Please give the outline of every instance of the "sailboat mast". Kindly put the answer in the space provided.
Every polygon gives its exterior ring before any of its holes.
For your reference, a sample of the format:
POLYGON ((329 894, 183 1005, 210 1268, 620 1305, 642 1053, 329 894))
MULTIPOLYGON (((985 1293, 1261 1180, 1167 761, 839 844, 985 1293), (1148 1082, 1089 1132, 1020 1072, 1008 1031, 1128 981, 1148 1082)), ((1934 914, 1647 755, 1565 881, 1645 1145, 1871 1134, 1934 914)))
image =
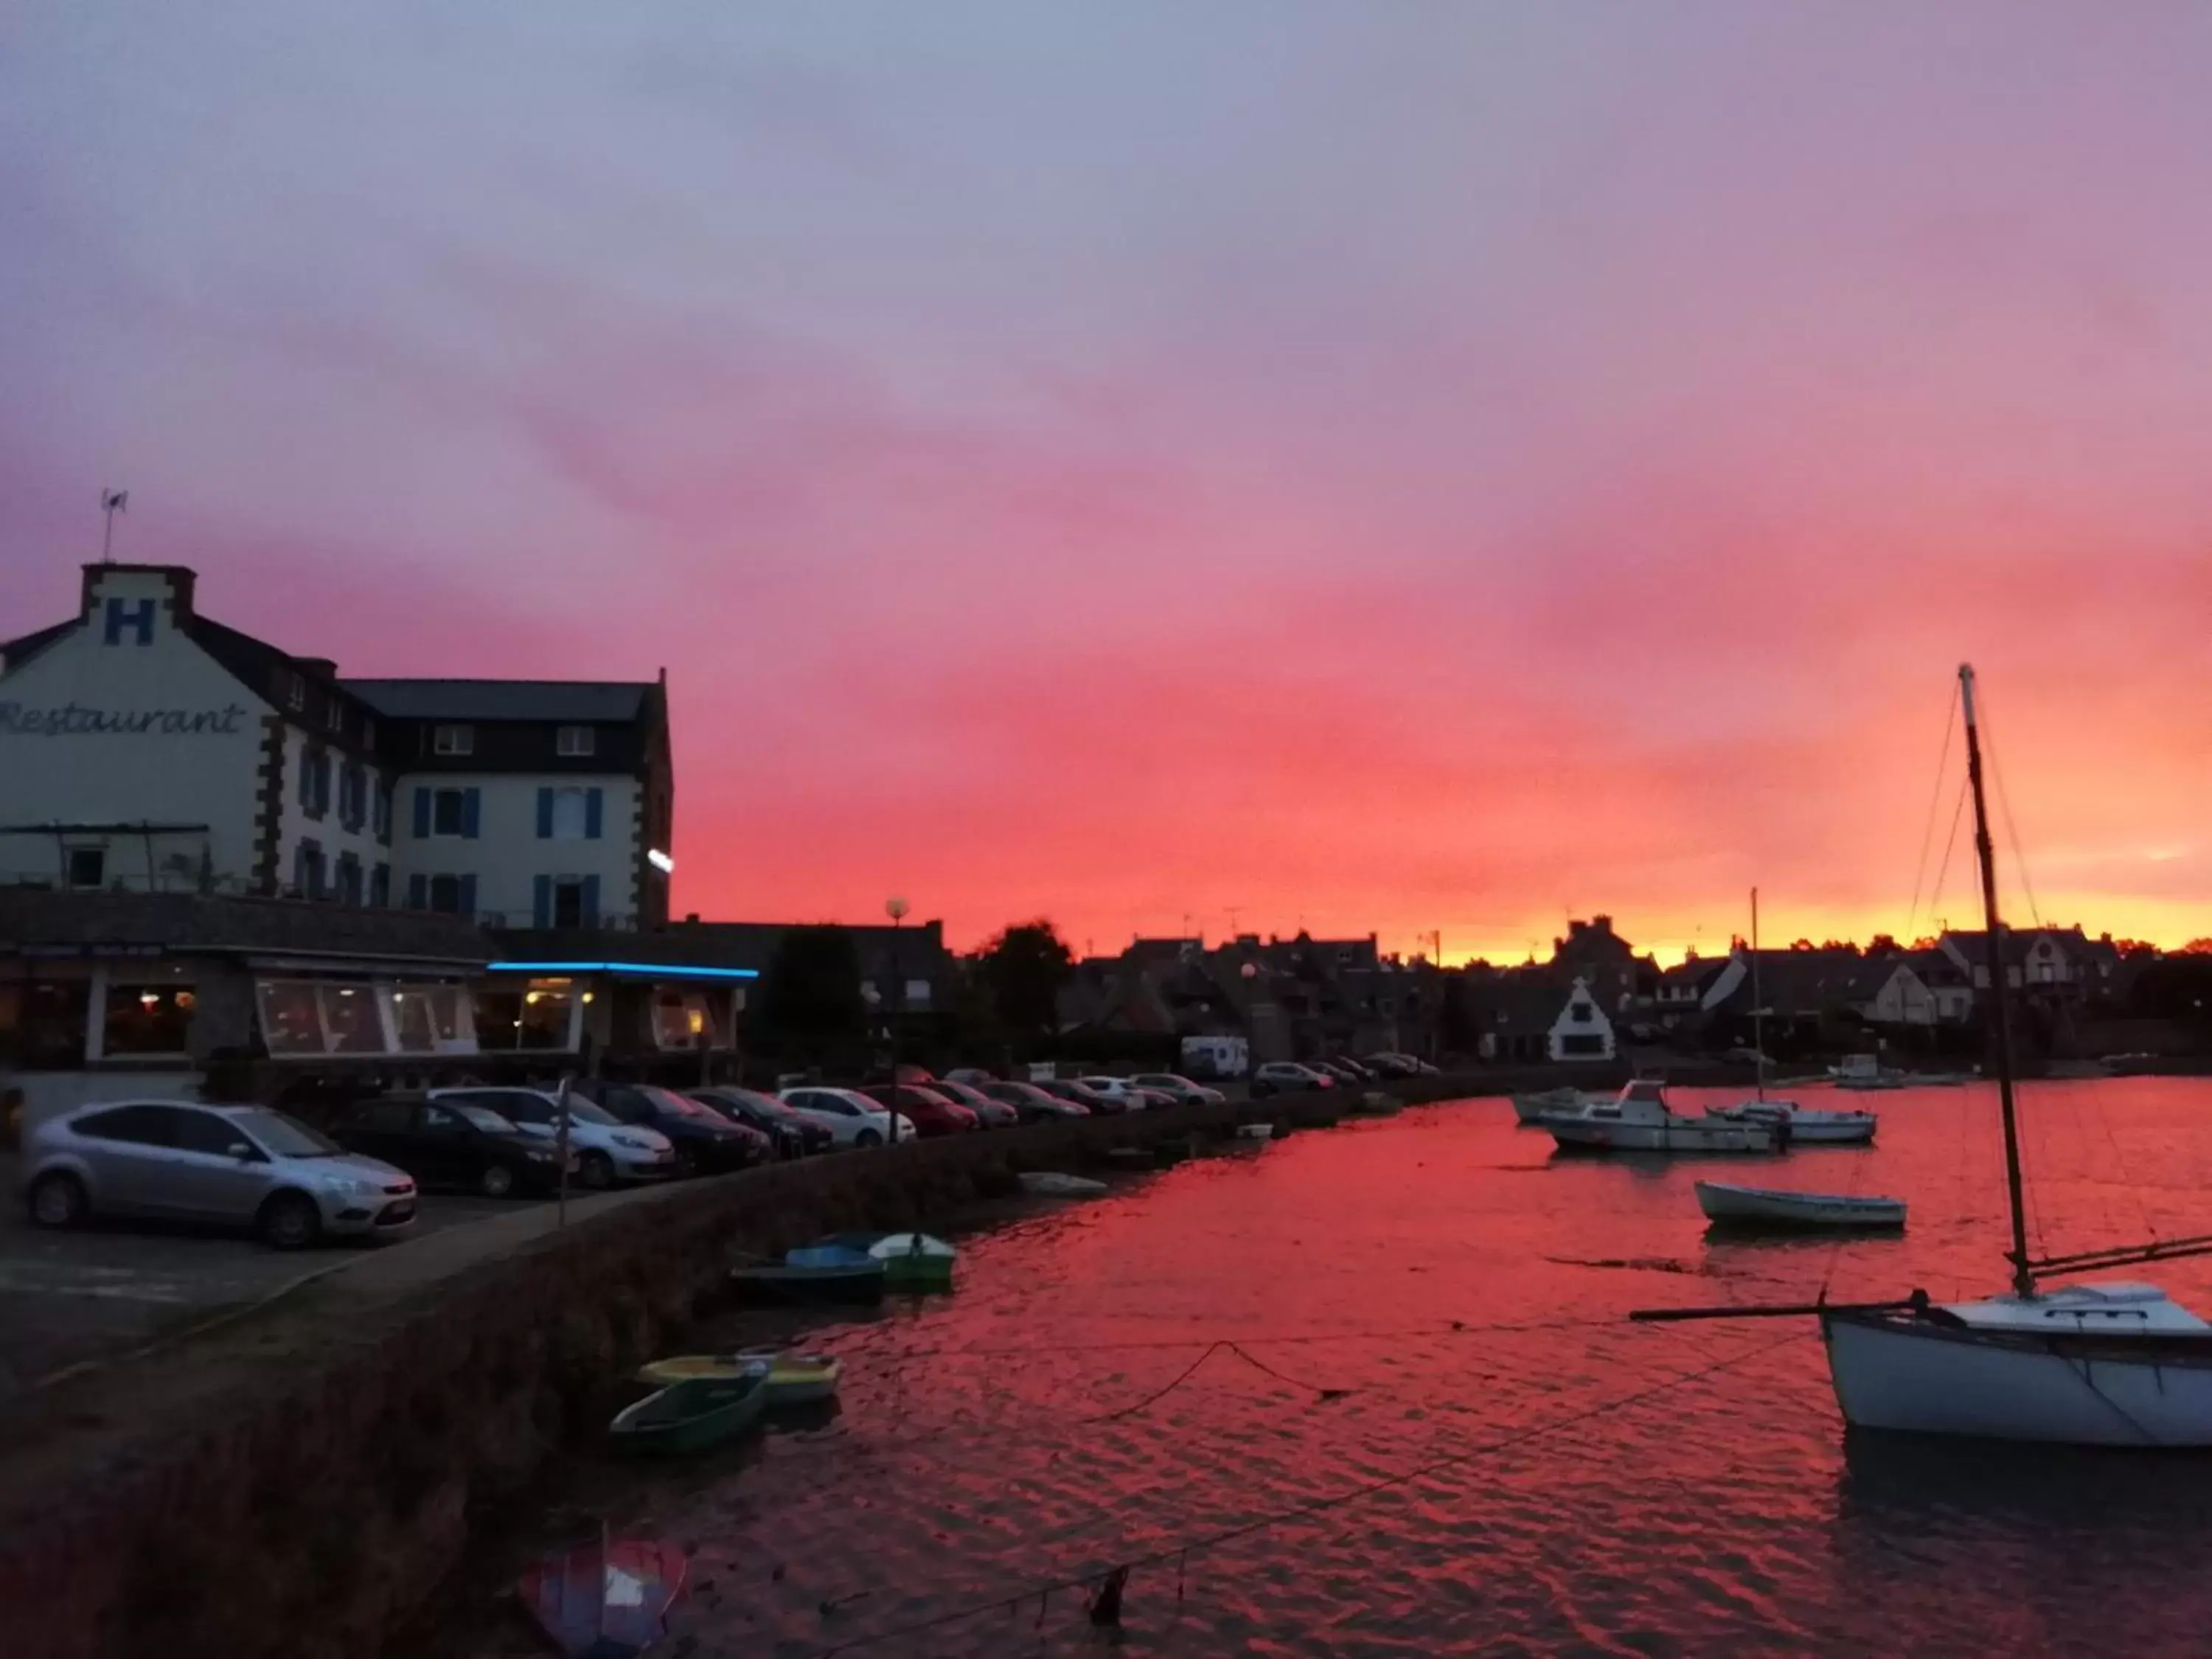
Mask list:
POLYGON ((1983 765, 1974 700, 1974 675, 1971 665, 1962 665, 1959 670, 1969 775, 1976 818, 1976 842, 1983 896, 1987 966, 1996 1036, 1996 1055, 2003 1133, 2010 1217, 2014 1292, 2024 1297, 2033 1293, 2034 1279, 2029 1267, 2014 1097, 2014 1069, 2001 923, 1997 901, 1993 847, 1985 802, 1983 765))
POLYGON ((1756 1099, 1764 1102, 1764 1078, 1765 1061, 1763 1045, 1763 997, 1760 986, 1759 948, 1758 890, 1755 885, 1751 890, 1751 944, 1755 1066, 1755 1084, 1756 1099))

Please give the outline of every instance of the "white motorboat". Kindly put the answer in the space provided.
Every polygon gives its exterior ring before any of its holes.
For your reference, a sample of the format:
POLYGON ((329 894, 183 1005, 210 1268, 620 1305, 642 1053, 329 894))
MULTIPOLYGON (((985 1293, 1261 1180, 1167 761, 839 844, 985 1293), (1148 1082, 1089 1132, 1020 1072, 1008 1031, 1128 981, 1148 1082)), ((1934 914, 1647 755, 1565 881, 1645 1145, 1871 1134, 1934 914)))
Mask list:
POLYGON ((1511 1102, 1518 1121, 1522 1124, 1534 1124, 1547 1113, 1575 1110, 1585 1105, 1608 1103, 1612 1097, 1589 1094, 1573 1087, 1562 1087, 1540 1092, 1513 1095, 1511 1102))
POLYGON ((1638 1079, 1626 1085, 1616 1099, 1542 1114, 1537 1120, 1563 1150, 1685 1153, 1765 1153, 1777 1149, 1776 1132, 1766 1125, 1674 1113, 1667 1104, 1663 1085, 1654 1079, 1638 1079))
POLYGON ((2212 1252, 2212 1234, 2033 1258, 2028 1252, 2001 921, 1971 666, 1960 667, 1960 690, 1987 942, 1989 1000, 2006 1168, 2012 1278, 2010 1294, 1938 1306, 1919 1291, 1902 1300, 1844 1306, 1644 1310, 1636 1318, 1667 1320, 1814 1313, 1819 1319, 1838 1407, 1850 1427, 2036 1443, 2160 1449, 2212 1448, 2212 1326, 2149 1284, 2075 1284, 2042 1288, 2045 1279, 2212 1252))
POLYGON ((1237 1138, 1249 1140, 1265 1141, 1273 1139, 1276 1127, 1271 1122, 1249 1122, 1237 1126, 1235 1133, 1237 1138))
POLYGON ((1784 1145, 1868 1145, 1874 1140, 1878 1126, 1878 1115, 1868 1110, 1807 1109, 1788 1101, 1762 1099, 1737 1105, 1707 1107, 1707 1115, 1730 1121, 1760 1123, 1773 1128, 1784 1145))
POLYGON ((1907 1210, 1904 1200, 1896 1198, 1824 1194, 1698 1182, 1694 1188, 1702 1211, 1715 1224, 1784 1230, 1893 1229, 1904 1226, 1907 1210))
POLYGON ((1903 1073, 1882 1068, 1876 1054, 1862 1053, 1845 1055, 1838 1064, 1829 1068, 1829 1076, 1838 1089, 1856 1091, 1889 1091, 1903 1088, 1907 1079, 1903 1073))
POLYGON ((1757 1054, 1754 1101, 1731 1106, 1707 1107, 1707 1115, 1734 1122, 1762 1124, 1773 1130, 1780 1145, 1865 1145, 1872 1142, 1879 1122, 1875 1114, 1860 1109, 1807 1109, 1790 1101, 1770 1100, 1765 1096, 1766 1060, 1764 1050, 1764 1002, 1760 980, 1759 940, 1759 891, 1755 886, 1750 895, 1751 945, 1750 950, 1753 1051, 1757 1054))

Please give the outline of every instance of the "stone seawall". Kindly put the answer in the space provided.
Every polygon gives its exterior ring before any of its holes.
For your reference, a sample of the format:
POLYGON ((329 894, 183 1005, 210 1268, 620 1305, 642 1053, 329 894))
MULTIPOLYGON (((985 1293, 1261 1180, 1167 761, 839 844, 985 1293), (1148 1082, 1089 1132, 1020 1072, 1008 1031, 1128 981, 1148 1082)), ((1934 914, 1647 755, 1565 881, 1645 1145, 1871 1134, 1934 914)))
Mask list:
MULTIPOLYGON (((1318 1094, 1029 1127, 775 1166, 720 1179, 586 1201, 558 1231, 549 1205, 382 1251, 307 1286, 276 1309, 161 1355, 79 1378, 23 1407, 0 1431, 0 1652, 22 1659, 377 1659, 392 1632, 433 1589, 465 1540, 471 1509, 519 1493, 549 1451, 599 1432, 609 1394, 644 1359, 669 1350, 725 1292, 733 1252, 777 1252, 830 1231, 938 1225, 964 1205, 1013 1190, 1018 1170, 1088 1168, 1109 1148, 1226 1131, 1240 1121, 1330 1122, 1345 1102, 1318 1094)), ((1389 1087, 1408 1103, 1468 1093, 1464 1081, 1423 1079, 1389 1087)))

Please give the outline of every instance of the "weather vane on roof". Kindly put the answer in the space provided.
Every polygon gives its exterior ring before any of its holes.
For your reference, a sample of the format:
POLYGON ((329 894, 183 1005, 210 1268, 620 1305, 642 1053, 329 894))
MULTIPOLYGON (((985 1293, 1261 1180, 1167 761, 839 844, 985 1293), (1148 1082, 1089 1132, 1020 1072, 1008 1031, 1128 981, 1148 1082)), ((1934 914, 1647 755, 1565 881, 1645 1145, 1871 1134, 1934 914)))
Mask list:
POLYGON ((112 544, 113 520, 117 514, 125 510, 129 490, 104 489, 101 496, 101 508, 104 517, 102 562, 112 562, 112 544))

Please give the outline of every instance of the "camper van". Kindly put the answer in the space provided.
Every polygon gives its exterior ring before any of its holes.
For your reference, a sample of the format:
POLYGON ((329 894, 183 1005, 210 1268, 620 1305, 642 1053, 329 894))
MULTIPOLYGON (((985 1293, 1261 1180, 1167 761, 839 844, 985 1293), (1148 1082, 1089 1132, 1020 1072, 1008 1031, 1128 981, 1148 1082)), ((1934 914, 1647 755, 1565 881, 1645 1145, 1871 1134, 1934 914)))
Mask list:
POLYGON ((1194 1079, 1227 1079, 1244 1077, 1250 1068, 1249 1040, 1242 1036, 1188 1036, 1182 1039, 1180 1072, 1194 1079))

